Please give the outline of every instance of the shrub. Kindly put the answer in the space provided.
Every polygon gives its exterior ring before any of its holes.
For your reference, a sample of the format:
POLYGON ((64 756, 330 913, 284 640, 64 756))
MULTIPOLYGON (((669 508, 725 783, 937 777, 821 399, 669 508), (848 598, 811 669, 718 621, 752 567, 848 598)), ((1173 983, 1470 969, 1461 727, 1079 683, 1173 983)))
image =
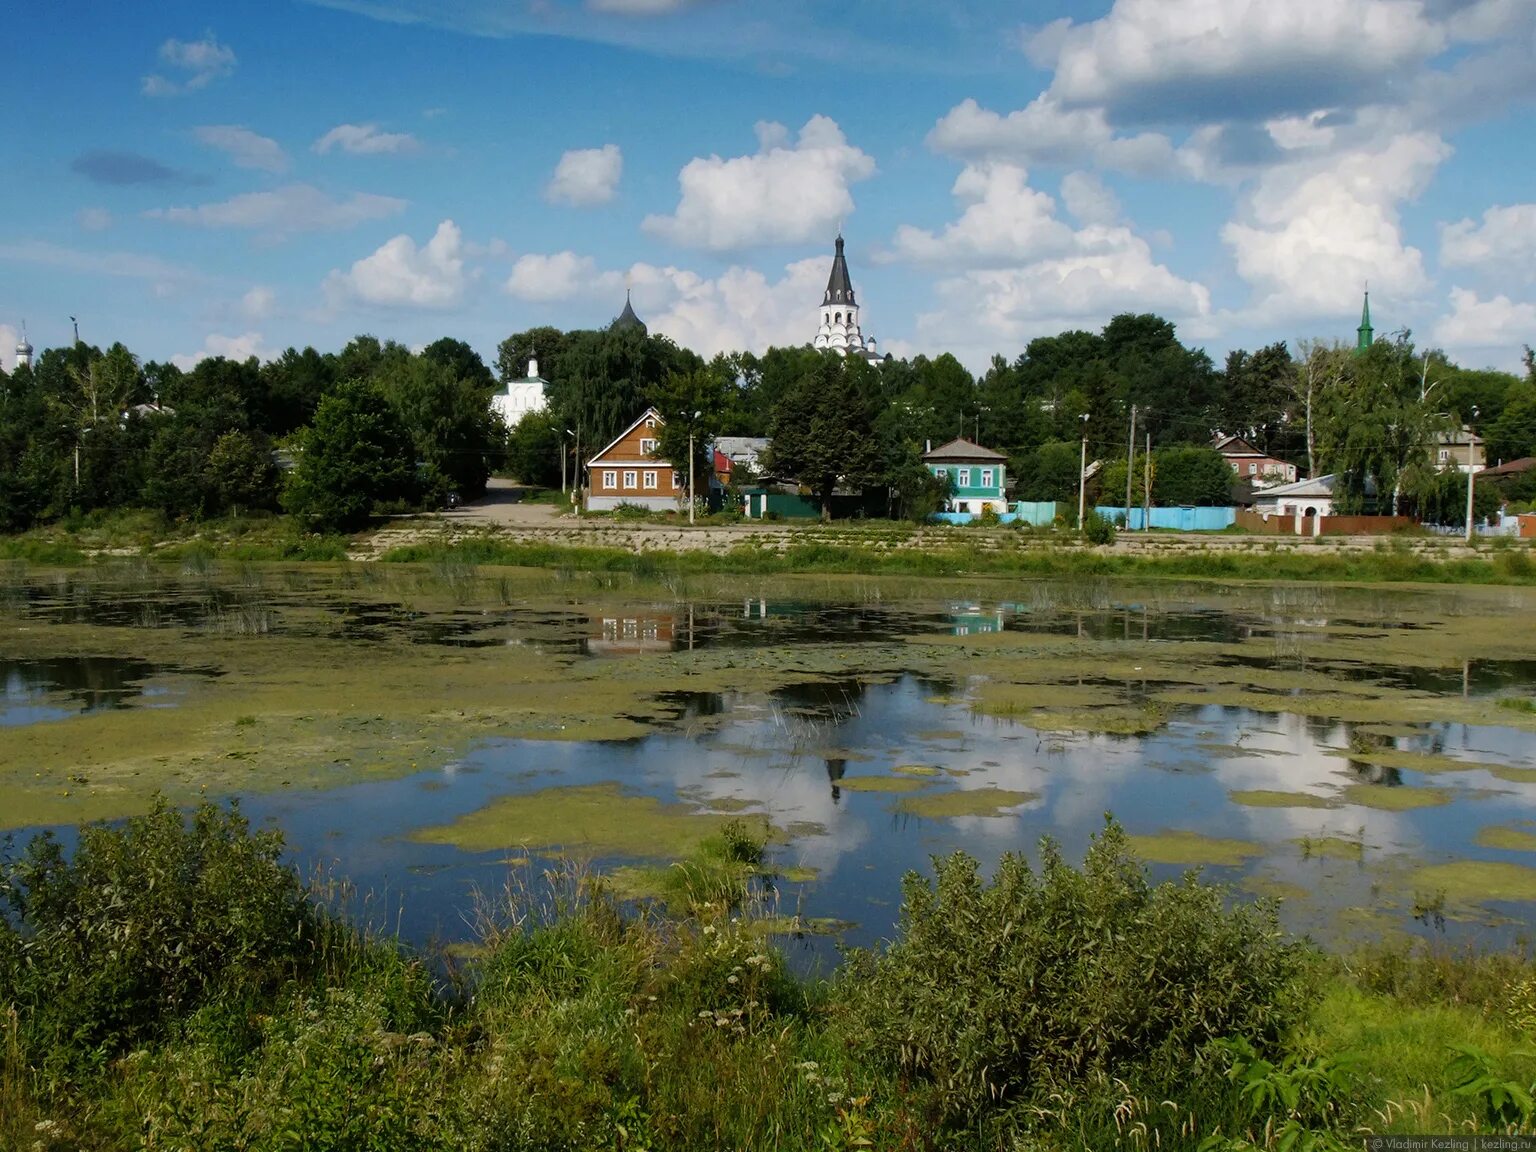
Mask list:
POLYGON ((839 985, 851 1041, 870 1058, 924 1087, 936 1118, 952 1123, 977 1119, 987 1106, 1116 1077, 1173 1085, 1187 1079, 1200 1051, 1217 1037, 1240 1036, 1259 1044, 1270 1043, 1299 1020, 1306 1003, 1310 952, 1281 938, 1272 906, 1224 908, 1224 890, 1188 876, 1179 884, 1149 885, 1143 867, 1129 855, 1122 830, 1111 821, 1092 843, 1081 871, 1067 865, 1053 841, 1043 840, 1038 875, 1021 856, 1005 855, 990 886, 979 878, 976 862, 960 852, 936 864, 935 883, 909 873, 896 941, 883 954, 853 951, 839 985))
POLYGON ((0 893, 10 912, 0 919, 0 984, 19 1011, 23 1048, 33 1062, 56 1069, 98 1065, 143 1038, 159 1033, 172 1018, 192 1012, 219 989, 269 989, 288 977, 314 948, 320 925, 295 874, 278 862, 283 843, 275 831, 251 832, 236 808, 199 807, 189 825, 171 804, 159 798, 149 813, 115 828, 100 823, 83 827, 72 859, 50 833, 36 836, 19 859, 0 861, 0 893))
POLYGON ((1090 509, 1086 513, 1083 520, 1083 535, 1089 543, 1098 546, 1109 544, 1115 539, 1115 528, 1113 523, 1095 510, 1090 509))

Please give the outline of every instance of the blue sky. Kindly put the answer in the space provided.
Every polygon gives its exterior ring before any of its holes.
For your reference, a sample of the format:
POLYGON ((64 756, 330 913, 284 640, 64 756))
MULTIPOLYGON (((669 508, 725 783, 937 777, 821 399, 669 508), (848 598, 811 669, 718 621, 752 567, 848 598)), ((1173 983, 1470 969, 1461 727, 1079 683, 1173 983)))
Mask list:
POLYGON ((651 327, 702 353, 809 341, 839 224, 845 233, 865 330, 896 354, 953 352, 974 369, 1067 327, 1097 329, 1118 311, 1158 311, 1215 356, 1281 339, 1351 338, 1367 280, 1379 332, 1406 327, 1467 365, 1515 368, 1536 327, 1536 3, 1528 0, 979 0, 956 4, 893 0, 252 0, 144 4, 58 0, 8 12, 8 63, 0 77, 9 173, 0 188, 0 362, 6 365, 23 320, 35 346, 67 343, 74 314, 83 339, 189 365, 204 354, 273 356, 289 345, 336 349, 360 331, 417 345, 455 335, 490 357, 505 335, 542 323, 568 328, 603 324, 621 309, 626 286, 651 327))

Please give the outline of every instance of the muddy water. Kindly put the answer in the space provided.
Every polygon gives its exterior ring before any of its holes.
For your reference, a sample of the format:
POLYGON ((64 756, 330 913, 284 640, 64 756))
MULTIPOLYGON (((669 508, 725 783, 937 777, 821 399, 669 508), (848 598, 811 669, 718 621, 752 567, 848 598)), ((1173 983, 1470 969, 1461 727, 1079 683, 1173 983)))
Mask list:
MULTIPOLYGON (((147 581, 38 580, 10 597, 0 649, 0 724, 14 733, 48 730, 66 752, 73 727, 156 706, 225 743, 168 742, 156 761, 184 758, 209 794, 238 794, 251 816, 281 825, 301 865, 327 864, 374 896, 414 940, 464 937, 472 887, 494 888, 523 847, 511 839, 489 851, 453 846, 458 822, 512 796, 533 807, 568 788, 616 782, 626 793, 766 820, 782 831, 772 862, 802 879, 777 885, 779 913, 849 923, 842 940, 867 943, 891 931, 904 873, 961 848, 988 863, 1052 835, 1075 857, 1112 811, 1162 878, 1197 864, 1244 895, 1276 895, 1289 925, 1329 940, 1398 932, 1506 939, 1526 931, 1536 911, 1536 853, 1518 845, 1536 833, 1536 725, 1521 703, 1536 695, 1536 649, 1529 594, 1495 590, 1275 588, 976 582, 962 596, 945 587, 755 585, 701 590, 458 586, 454 573, 403 587, 293 573, 251 572, 147 581), (281 773, 241 778, 227 767, 281 757, 281 773), (353 666, 375 668, 395 694, 368 695, 353 666), (328 720, 355 757, 308 735, 328 720), (320 675, 282 680, 300 658, 318 663, 320 675), (533 719, 505 711, 537 695, 533 719), (501 685, 495 706, 465 696, 501 685), (459 720, 478 706, 497 722, 459 720)), ((108 756, 101 776, 70 776, 110 814, 138 796, 108 756)), ((605 867, 625 863, 576 835, 566 848, 605 867)), ((830 956, 826 940, 809 940, 810 955, 830 956)))

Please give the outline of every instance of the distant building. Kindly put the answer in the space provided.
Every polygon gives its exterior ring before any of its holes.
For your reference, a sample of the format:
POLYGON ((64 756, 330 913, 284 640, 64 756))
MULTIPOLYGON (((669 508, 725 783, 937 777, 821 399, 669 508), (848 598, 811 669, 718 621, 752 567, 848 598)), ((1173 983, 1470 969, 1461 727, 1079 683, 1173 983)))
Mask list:
MULTIPOLYGON (((768 450, 769 440, 763 437, 731 437, 723 436, 717 438, 714 445, 715 453, 724 459, 724 472, 722 479, 728 482, 740 468, 756 475, 762 471, 761 457, 768 450)), ((717 473, 721 471, 721 464, 717 460, 716 467, 717 473)))
POLYGON ((25 329, 25 325, 23 321, 22 330, 22 337, 15 350, 15 368, 31 367, 34 349, 27 340, 25 329))
POLYGON ((1361 324, 1357 329, 1357 353, 1364 353, 1373 345, 1373 329, 1371 323, 1369 305, 1369 291, 1365 290, 1361 324))
POLYGON ((647 326, 634 312, 630 298, 630 293, 626 289, 626 301, 622 312, 609 326, 609 332, 616 332, 636 330, 642 335, 648 334, 647 326))
POLYGON ((515 427, 524 416, 531 412, 543 411, 547 404, 545 390, 549 382, 539 375, 537 358, 530 358, 526 377, 508 382, 504 391, 491 396, 492 410, 499 414, 508 427, 515 427))
POLYGON ((952 488, 946 511, 980 514, 989 509, 1001 514, 1008 510, 1005 493, 1007 456, 960 438, 924 453, 922 461, 936 477, 949 477, 952 488))
POLYGON ((829 349, 843 355, 858 355, 872 363, 878 363, 881 358, 877 351, 875 337, 862 335, 858 319, 859 309, 856 302, 844 252, 844 239, 840 233, 835 240, 835 256, 820 311, 818 329, 812 345, 818 349, 829 349))
POLYGON ((1297 467, 1260 451, 1238 436, 1225 436, 1218 439, 1212 447, 1222 455, 1239 479, 1246 481, 1257 491, 1276 484, 1293 483, 1297 478, 1297 467))
POLYGON ((1465 425, 1456 429, 1443 431, 1436 435, 1436 463, 1439 471, 1481 472, 1486 466, 1484 441, 1465 425))

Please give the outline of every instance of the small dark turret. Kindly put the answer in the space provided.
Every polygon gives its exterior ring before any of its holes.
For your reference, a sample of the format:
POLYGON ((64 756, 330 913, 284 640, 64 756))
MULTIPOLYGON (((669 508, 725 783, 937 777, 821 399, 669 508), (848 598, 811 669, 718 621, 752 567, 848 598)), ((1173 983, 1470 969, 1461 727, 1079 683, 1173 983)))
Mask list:
POLYGON ((632 307, 629 291, 626 290, 626 301, 623 311, 612 323, 609 330, 615 332, 633 330, 637 330, 643 335, 648 333, 647 325, 637 316, 632 307))

